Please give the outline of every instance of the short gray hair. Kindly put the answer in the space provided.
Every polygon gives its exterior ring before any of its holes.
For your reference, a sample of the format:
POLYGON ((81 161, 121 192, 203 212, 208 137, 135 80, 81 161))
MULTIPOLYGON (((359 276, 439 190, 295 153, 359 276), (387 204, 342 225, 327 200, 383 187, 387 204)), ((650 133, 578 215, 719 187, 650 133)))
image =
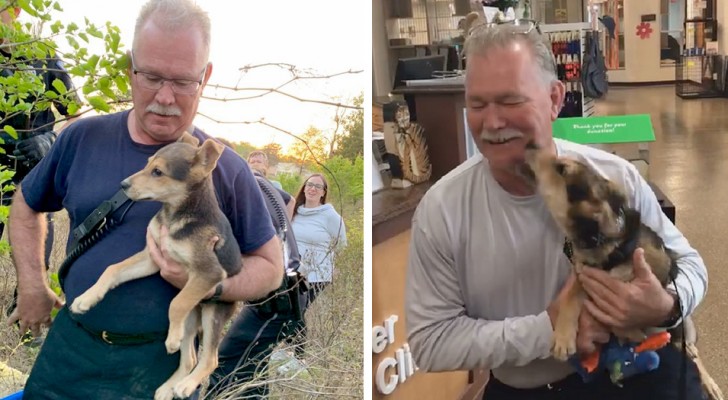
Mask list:
POLYGON ((465 42, 464 49, 466 59, 473 55, 485 55, 491 49, 497 47, 505 47, 517 41, 528 44, 537 63, 542 73, 542 77, 545 83, 549 83, 558 80, 554 57, 549 43, 538 32, 536 28, 526 31, 523 25, 503 24, 495 24, 493 25, 481 25, 472 29, 470 35, 465 42))
POLYGON ((152 18, 165 29, 175 30, 182 29, 186 29, 193 26, 201 29, 207 57, 209 57, 211 30, 211 25, 209 17, 206 11, 201 8, 191 0, 150 0, 142 6, 136 22, 132 48, 135 48, 139 38, 138 36, 145 23, 152 18))

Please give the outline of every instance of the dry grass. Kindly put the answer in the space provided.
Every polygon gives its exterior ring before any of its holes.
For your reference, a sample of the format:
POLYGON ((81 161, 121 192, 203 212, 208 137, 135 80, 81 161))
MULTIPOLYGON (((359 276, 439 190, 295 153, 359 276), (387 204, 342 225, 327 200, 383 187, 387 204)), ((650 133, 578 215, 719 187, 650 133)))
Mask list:
MULTIPOLYGON (((316 300, 307 313, 307 321, 309 329, 305 360, 308 367, 305 372, 289 376, 270 375, 260 377, 250 384, 270 383, 271 387, 270 399, 330 399, 363 398, 363 237, 362 210, 346 212, 348 245, 338 256, 335 281, 316 300)), ((9 257, 0 257, 0 306, 3 312, 0 340, 0 398, 22 389, 24 382, 23 377, 2 374, 2 364, 4 363, 22 373, 28 373, 39 349, 22 345, 17 329, 7 327, 5 312, 11 301, 16 280, 13 266, 9 257)), ((64 246, 68 230, 68 220, 65 213, 57 213, 55 220, 55 240, 51 265, 56 269, 65 256, 64 246)))

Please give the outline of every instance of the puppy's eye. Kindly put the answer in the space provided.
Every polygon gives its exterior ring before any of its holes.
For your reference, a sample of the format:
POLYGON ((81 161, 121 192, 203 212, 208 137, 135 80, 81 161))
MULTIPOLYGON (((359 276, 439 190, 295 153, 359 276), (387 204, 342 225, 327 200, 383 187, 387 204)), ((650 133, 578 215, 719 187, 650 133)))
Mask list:
POLYGON ((151 175, 154 177, 159 177, 163 175, 162 171, 160 170, 161 169, 155 168, 151 171, 151 175))
POLYGON ((587 200, 589 196, 588 189, 587 187, 584 187, 577 184, 570 184, 566 186, 568 202, 572 203, 587 200))
POLYGON ((555 167, 555 169, 558 174, 562 176, 564 176, 566 171, 566 166, 565 164, 560 162, 556 162, 555 167))

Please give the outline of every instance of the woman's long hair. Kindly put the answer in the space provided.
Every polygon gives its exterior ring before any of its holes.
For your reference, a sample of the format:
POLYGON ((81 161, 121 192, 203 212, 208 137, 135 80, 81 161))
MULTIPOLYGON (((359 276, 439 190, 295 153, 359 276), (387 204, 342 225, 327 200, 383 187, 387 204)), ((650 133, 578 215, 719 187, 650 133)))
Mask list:
POLYGON ((328 191, 328 184, 326 178, 321 174, 312 174, 304 181, 298 193, 295 198, 295 206, 293 215, 294 219, 297 214, 299 206, 304 205, 306 200, 305 191, 306 185, 311 178, 315 177, 319 177, 323 182, 324 188, 324 193, 320 201, 322 205, 327 203, 326 202, 328 191))

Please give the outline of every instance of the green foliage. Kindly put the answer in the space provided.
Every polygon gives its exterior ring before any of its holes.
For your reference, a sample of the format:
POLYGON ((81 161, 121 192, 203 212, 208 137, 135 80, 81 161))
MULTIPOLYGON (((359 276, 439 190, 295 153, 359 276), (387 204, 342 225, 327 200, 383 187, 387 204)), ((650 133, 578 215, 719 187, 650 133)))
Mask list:
POLYGON ((302 175, 283 172, 279 172, 274 176, 269 179, 277 181, 282 185, 283 190, 295 197, 300 189, 303 182, 303 178, 302 175))
POLYGON ((279 143, 271 142, 263 147, 262 151, 266 153, 269 162, 269 166, 274 166, 280 162, 281 156, 282 147, 279 143))
POLYGON ((362 156, 357 156, 353 162, 341 156, 335 156, 322 163, 325 168, 318 166, 313 168, 314 171, 321 173, 327 178, 329 189, 327 200, 331 203, 338 209, 342 209, 348 205, 354 205, 363 200, 363 173, 364 165, 362 156))
MULTIPOLYGON (((9 55, 0 55, 0 68, 12 72, 10 76, 0 78, 0 93, 4 93, 0 101, 0 127, 4 128, 12 117, 48 109, 54 103, 66 106, 71 114, 79 114, 94 110, 101 112, 115 111, 119 104, 127 100, 129 85, 125 70, 127 62, 124 50, 120 46, 120 29, 107 22, 101 29, 86 18, 83 27, 71 22, 67 26, 59 20, 54 20, 54 14, 62 10, 59 0, 0 0, 0 10, 17 5, 32 18, 32 22, 22 23, 16 20, 9 24, 0 24, 0 36, 5 39, 4 51, 9 51, 9 55), (67 90, 59 80, 52 82, 53 90, 47 90, 40 74, 48 66, 36 67, 49 57, 59 58, 71 77, 81 77, 86 81, 75 90, 67 90), (105 51, 101 54, 90 54, 88 47, 102 41, 105 51), (73 50, 62 54, 58 52, 59 40, 64 40, 73 50)), ((20 135, 28 130, 28 126, 14 126, 20 135)))
POLYGON ((234 144, 234 148, 237 154, 238 153, 243 158, 247 160, 249 153, 256 149, 256 147, 250 143, 246 142, 235 142, 234 144))
POLYGON ((298 140, 292 145, 290 150, 299 165, 299 173, 302 173, 304 168, 311 164, 315 164, 315 159, 322 163, 326 157, 326 140, 321 130, 313 126, 309 126, 305 133, 299 136, 301 140, 298 140))
POLYGON ((351 161, 355 160, 357 156, 363 157, 364 118, 363 101, 363 92, 353 100, 353 105, 360 108, 343 117, 342 122, 345 134, 341 136, 337 139, 336 147, 332 155, 336 155, 341 156, 351 161))

